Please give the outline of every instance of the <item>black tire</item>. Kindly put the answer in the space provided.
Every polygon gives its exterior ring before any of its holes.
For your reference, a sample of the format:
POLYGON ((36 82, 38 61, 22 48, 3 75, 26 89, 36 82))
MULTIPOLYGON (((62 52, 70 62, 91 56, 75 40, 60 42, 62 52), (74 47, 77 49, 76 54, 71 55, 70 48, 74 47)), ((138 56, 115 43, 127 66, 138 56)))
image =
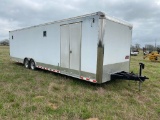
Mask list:
POLYGON ((25 68, 29 68, 29 61, 26 57, 24 60, 24 66, 25 68))
POLYGON ((29 67, 31 70, 35 70, 36 68, 36 66, 34 60, 31 59, 29 63, 29 67))

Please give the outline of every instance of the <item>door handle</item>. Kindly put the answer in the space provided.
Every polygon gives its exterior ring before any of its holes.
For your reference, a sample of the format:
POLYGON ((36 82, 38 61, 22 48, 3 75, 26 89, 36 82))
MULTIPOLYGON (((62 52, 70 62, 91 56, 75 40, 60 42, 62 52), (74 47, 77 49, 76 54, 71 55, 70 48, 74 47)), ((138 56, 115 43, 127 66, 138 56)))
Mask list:
POLYGON ((70 53, 72 53, 72 50, 70 50, 70 53))

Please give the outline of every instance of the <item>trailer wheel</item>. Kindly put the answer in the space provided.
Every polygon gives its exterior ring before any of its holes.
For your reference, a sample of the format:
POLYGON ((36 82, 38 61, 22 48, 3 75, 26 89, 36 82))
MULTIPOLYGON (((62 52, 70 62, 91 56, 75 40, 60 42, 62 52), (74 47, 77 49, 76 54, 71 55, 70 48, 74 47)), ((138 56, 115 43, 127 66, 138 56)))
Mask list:
POLYGON ((29 65, 30 69, 35 70, 36 68, 36 66, 34 60, 31 59, 29 65))
POLYGON ((24 66, 25 68, 29 68, 29 61, 26 57, 24 60, 24 66))

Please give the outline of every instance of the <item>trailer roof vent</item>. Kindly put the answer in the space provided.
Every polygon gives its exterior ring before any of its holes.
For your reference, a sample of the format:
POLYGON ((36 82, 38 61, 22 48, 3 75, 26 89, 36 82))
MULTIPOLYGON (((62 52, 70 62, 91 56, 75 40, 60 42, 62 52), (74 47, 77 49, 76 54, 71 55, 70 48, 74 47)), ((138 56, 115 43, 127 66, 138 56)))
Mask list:
POLYGON ((43 31, 43 37, 46 37, 47 35, 47 31, 43 31))

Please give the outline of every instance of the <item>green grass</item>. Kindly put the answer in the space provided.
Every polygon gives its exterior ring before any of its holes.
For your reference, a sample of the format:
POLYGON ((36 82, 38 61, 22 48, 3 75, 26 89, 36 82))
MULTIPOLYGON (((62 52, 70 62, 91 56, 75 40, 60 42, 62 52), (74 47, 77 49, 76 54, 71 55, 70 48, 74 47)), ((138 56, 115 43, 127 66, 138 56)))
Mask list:
POLYGON ((143 60, 142 52, 137 56, 133 56, 131 59, 131 64, 130 66, 131 70, 138 74, 139 66, 139 62, 145 63, 145 68, 142 73, 151 79, 145 81, 142 85, 142 89, 139 93, 138 88, 138 82, 130 81, 123 81, 119 80, 108 82, 99 86, 86 82, 80 81, 80 80, 55 74, 41 70, 31 71, 33 70, 26 69, 20 64, 10 61, 9 54, 9 47, 0 46, 0 119, 10 119, 37 120, 41 119, 46 120, 50 119, 55 120, 80 120, 92 118, 95 118, 95 120, 131 120, 129 119, 138 120, 159 120, 160 116, 160 62, 151 62, 147 59, 143 60))

